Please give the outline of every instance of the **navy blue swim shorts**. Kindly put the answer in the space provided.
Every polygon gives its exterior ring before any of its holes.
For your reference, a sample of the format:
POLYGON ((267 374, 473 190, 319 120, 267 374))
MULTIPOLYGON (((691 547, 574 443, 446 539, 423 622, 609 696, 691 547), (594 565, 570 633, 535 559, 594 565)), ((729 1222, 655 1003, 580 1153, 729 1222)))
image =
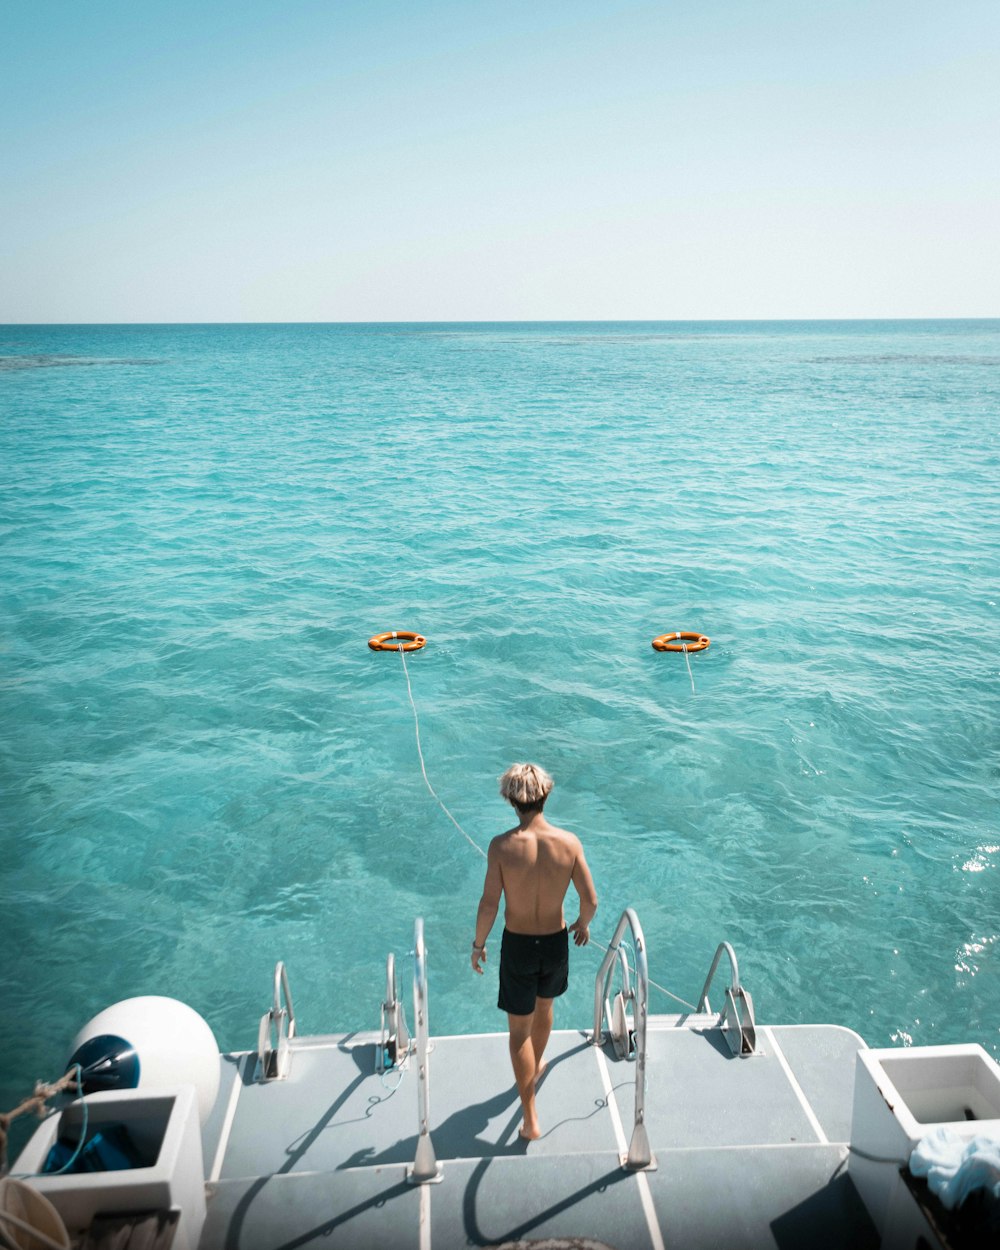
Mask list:
POLYGON ((530 935, 514 933, 505 928, 502 937, 500 964, 498 1008, 513 1015, 530 1015, 534 1010, 537 997, 554 998, 563 994, 568 987, 568 933, 565 928, 556 933, 544 935, 530 935))

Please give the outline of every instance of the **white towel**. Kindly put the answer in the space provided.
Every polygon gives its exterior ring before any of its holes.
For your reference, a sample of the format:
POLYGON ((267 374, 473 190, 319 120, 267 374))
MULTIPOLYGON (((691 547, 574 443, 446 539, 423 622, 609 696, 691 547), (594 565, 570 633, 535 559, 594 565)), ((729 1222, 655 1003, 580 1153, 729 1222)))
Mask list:
POLYGON ((912 1151, 909 1165, 912 1175, 926 1178, 931 1191, 937 1195, 946 1208, 951 1209, 962 1204, 971 1191, 985 1188, 995 1200, 1000 1200, 1000 1140, 986 1136, 964 1139, 952 1130, 940 1126, 924 1137, 912 1151))

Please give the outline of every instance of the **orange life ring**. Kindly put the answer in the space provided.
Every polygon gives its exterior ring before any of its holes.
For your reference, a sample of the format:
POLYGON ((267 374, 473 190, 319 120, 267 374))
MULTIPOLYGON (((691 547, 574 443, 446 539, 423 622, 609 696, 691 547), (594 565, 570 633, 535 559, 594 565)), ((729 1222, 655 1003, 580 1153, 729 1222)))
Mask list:
POLYGON ((374 651, 404 651, 408 652, 418 650, 424 647, 426 643, 426 638, 417 633, 410 631, 391 631, 378 634, 369 639, 368 646, 374 651))
POLYGON ((697 652, 707 649, 710 644, 710 639, 704 635, 692 632, 674 632, 660 635, 652 641, 652 647, 658 651, 681 652, 697 652))

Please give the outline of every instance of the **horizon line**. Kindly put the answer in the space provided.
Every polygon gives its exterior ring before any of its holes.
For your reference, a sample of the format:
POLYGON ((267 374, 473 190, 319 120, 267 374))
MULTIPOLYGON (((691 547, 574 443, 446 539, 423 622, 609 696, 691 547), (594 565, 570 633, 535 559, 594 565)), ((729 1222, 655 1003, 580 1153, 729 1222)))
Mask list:
POLYGON ((287 320, 254 319, 244 320, 16 321, 0 321, 0 329, 33 327, 40 328, 58 327, 63 328, 191 326, 348 326, 543 325, 616 325, 667 324, 679 325, 758 324, 821 324, 919 322, 985 322, 1000 321, 1000 315, 959 315, 937 316, 910 315, 906 316, 745 317, 597 318, 541 318, 459 319, 451 318, 354 320, 350 319, 322 320, 305 319, 287 320))

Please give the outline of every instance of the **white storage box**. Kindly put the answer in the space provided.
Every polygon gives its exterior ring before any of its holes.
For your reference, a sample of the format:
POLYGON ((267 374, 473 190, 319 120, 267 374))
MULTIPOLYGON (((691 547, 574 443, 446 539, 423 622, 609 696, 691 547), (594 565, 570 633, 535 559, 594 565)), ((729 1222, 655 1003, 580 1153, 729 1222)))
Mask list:
POLYGON ((36 1173, 24 1179, 51 1202, 72 1235, 87 1229, 95 1214, 177 1209, 181 1211, 174 1243, 177 1250, 196 1250, 205 1216, 205 1187, 198 1105, 194 1086, 187 1085, 152 1093, 138 1089, 98 1093, 72 1103, 43 1122, 20 1155, 15 1170, 18 1174, 36 1173), (39 1174, 59 1136, 78 1142, 83 1120, 83 1102, 87 1107, 87 1141, 104 1127, 123 1125, 141 1163, 124 1169, 62 1174, 39 1174))
POLYGON ((930 1131, 943 1126, 967 1140, 981 1134, 1000 1138, 1000 1066, 980 1045, 964 1044, 900 1049, 860 1050, 857 1058, 849 1172, 886 1246, 914 1244, 909 1238, 912 1227, 928 1238, 921 1218, 916 1226, 917 1208, 898 1172, 908 1165, 912 1150, 930 1131))

